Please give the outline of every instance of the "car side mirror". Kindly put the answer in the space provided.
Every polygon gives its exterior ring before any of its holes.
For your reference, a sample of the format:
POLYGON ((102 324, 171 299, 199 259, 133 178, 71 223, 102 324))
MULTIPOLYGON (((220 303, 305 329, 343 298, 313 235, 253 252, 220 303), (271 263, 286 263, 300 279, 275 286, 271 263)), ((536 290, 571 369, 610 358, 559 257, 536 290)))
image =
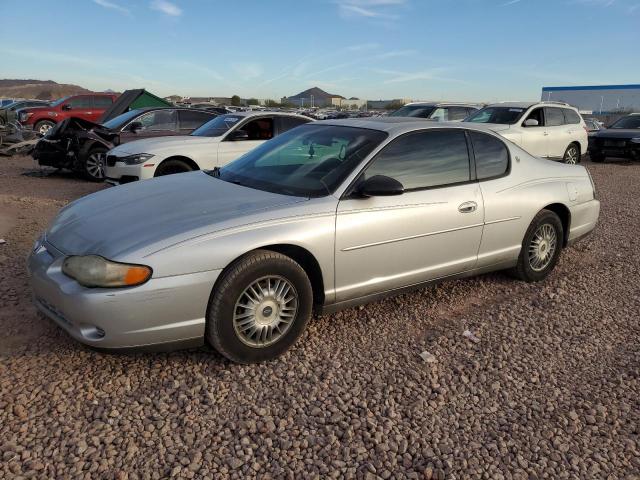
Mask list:
POLYGON ((243 140, 247 140, 249 139, 249 135, 247 131, 245 130, 239 129, 241 130, 236 130, 230 133, 228 139, 234 141, 243 140))
POLYGON ((376 175, 369 178, 362 182, 357 189, 357 193, 364 197, 387 196, 392 196, 404 194, 404 186, 398 181, 390 177, 382 175, 376 175))
POLYGON ((67 104, 66 104, 61 107, 61 108, 63 111, 67 111, 72 110, 72 109, 71 105, 67 104))
POLYGON ((134 121, 129 124, 128 130, 133 133, 135 133, 143 128, 143 126, 141 122, 134 121))
POLYGON ((527 127, 532 127, 539 126, 539 124, 538 120, 534 119, 527 119, 526 121, 525 119, 524 126, 527 127))

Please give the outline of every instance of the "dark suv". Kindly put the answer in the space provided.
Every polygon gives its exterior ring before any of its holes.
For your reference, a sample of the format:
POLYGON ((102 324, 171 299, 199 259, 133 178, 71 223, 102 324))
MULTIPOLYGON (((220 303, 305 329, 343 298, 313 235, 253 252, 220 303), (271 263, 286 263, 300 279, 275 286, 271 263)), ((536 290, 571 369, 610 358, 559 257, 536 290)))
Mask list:
POLYGON ((47 106, 39 107, 25 108, 20 111, 18 120, 24 127, 33 129, 44 136, 52 127, 66 119, 73 117, 96 122, 102 115, 112 104, 118 95, 116 94, 83 94, 65 97, 54 102, 47 106))

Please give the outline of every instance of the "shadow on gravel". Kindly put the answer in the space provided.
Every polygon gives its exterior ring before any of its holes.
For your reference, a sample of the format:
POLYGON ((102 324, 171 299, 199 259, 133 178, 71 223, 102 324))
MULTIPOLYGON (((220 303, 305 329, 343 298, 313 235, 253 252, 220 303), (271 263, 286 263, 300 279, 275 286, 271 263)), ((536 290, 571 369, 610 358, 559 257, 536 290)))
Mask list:
POLYGON ((20 175, 32 178, 59 178, 77 181, 79 182, 83 179, 78 178, 76 174, 72 172, 64 170, 52 169, 45 169, 43 168, 24 172, 20 175))

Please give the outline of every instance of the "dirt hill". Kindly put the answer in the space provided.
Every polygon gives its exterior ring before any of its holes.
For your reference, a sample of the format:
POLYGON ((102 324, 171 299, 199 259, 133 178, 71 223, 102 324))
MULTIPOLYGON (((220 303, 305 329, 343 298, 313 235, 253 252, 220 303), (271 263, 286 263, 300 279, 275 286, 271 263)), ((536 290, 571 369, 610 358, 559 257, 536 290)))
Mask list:
POLYGON ((70 84, 60 84, 51 80, 44 80, 27 79, 23 80, 15 79, 0 79, 0 97, 9 98, 34 98, 46 100, 55 99, 70 95, 85 93, 89 93, 91 91, 79 86, 70 84))

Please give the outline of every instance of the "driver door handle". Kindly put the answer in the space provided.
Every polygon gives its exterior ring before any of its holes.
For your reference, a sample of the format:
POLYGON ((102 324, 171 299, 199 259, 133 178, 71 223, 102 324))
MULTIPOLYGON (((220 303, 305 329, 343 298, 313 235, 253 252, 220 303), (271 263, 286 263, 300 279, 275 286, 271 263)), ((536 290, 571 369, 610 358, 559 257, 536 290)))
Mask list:
POLYGON ((467 201, 469 202, 465 202, 460 205, 459 204, 458 211, 461 213, 471 213, 477 210, 477 203, 472 201, 467 201))

